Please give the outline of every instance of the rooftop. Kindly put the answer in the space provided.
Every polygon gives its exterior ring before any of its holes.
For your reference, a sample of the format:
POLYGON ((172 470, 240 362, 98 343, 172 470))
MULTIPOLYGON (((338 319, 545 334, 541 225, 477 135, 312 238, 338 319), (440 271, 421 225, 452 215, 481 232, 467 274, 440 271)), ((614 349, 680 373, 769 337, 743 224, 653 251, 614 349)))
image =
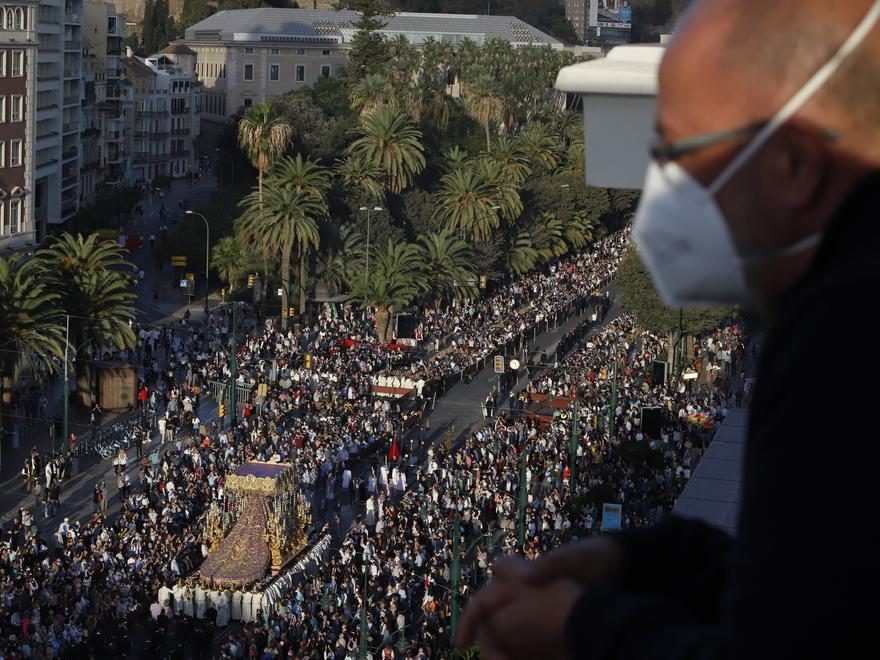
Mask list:
MULTIPOLYGON (((361 15, 352 11, 333 11, 275 8, 258 8, 220 11, 185 30, 185 40, 189 43, 218 41, 231 42, 288 42, 322 44, 350 43, 357 31, 355 24, 361 15)), ((402 35, 415 46, 430 38, 455 44, 467 38, 480 44, 488 39, 497 38, 506 40, 515 45, 548 45, 557 50, 562 50, 562 42, 513 16, 496 16, 400 12, 383 18, 386 24, 382 31, 389 39, 402 35)))
POLYGON ((178 55, 195 55, 197 53, 183 43, 171 43, 166 48, 159 52, 163 54, 178 55))

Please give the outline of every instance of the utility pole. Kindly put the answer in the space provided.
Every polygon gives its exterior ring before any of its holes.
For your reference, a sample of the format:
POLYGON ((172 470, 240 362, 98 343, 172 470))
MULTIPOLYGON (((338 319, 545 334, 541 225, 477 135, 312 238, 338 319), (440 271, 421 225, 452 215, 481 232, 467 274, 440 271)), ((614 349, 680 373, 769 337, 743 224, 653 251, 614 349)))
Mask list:
MULTIPOLYGON (((69 327, 70 315, 66 313, 66 328, 64 354, 63 400, 63 432, 64 442, 66 443, 69 436, 69 363, 68 358, 69 336, 69 327)), ((55 440, 53 435, 53 453, 55 449, 55 440)))
POLYGON ((460 515, 456 509, 453 522, 453 539, 451 575, 452 600, 451 607, 451 611, 450 640, 454 640, 456 636, 458 618, 459 604, 460 572, 460 515))
POLYGON ((678 355, 676 380, 680 382, 681 375, 683 368, 684 357, 683 332, 683 308, 679 307, 679 319, 678 340, 677 351, 678 355))
POLYGON ((617 396, 617 346, 615 343, 613 374, 609 414, 609 440, 613 440, 615 433, 616 418, 617 396))
POLYGON ((229 390, 230 394, 230 403, 229 407, 230 423, 230 428, 234 429, 237 418, 237 384, 236 386, 237 374, 236 339, 235 311, 237 304, 234 300, 232 306, 230 336, 230 369, 231 373, 229 390))
POLYGON ((519 493, 519 508, 518 541, 520 548, 524 547, 526 534, 526 511, 528 496, 527 491, 528 487, 527 480, 527 444, 524 444, 523 450, 521 456, 519 493))
POLYGON ((367 654, 367 611, 368 589, 368 558, 369 556, 365 550, 364 557, 364 565, 363 572, 364 576, 363 593, 363 599, 361 611, 360 624, 359 649, 359 660, 366 660, 367 654))
POLYGON ((574 400, 569 452, 570 452, 570 492, 574 494, 577 474, 578 422, 578 397, 577 388, 575 388, 575 395, 574 400))

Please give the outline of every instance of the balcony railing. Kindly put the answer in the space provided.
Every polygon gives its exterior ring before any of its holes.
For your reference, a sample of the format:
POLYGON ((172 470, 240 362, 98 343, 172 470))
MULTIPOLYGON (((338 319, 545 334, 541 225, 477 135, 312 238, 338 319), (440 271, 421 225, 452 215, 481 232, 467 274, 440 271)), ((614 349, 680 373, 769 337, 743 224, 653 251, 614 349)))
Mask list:
POLYGON ((62 179, 62 188, 68 188, 73 186, 78 183, 78 176, 74 175, 72 176, 66 177, 62 179))
POLYGON ((174 135, 189 135, 190 131, 190 128, 186 127, 187 128, 174 128, 171 130, 171 134, 174 135))
POLYGON ((169 113, 167 110, 162 110, 158 111, 152 110, 136 110, 135 115, 137 117, 168 117, 169 113))
POLYGON ((65 22, 73 24, 79 24, 81 19, 79 15, 75 13, 65 13, 65 22))
POLYGON ((63 101, 64 106, 80 105, 80 96, 64 96, 63 101))
POLYGON ((81 71, 74 69, 64 69, 64 77, 67 79, 73 79, 81 77, 81 71))
POLYGON ((179 158, 188 157, 192 151, 189 150, 181 150, 177 151, 173 151, 169 154, 171 158, 179 158))
POLYGON ((72 159, 77 157, 78 151, 76 147, 73 147, 63 152, 62 153, 62 159, 63 161, 72 159))
POLYGON ((165 162, 168 158, 170 154, 150 154, 138 153, 133 156, 133 161, 135 164, 154 163, 165 162))
POLYGON ((62 125, 62 133, 67 134, 79 131, 80 122, 76 121, 71 122, 67 122, 62 125))
POLYGON ((81 42, 72 40, 64 40, 64 49, 67 51, 73 51, 80 50, 82 46, 81 42))

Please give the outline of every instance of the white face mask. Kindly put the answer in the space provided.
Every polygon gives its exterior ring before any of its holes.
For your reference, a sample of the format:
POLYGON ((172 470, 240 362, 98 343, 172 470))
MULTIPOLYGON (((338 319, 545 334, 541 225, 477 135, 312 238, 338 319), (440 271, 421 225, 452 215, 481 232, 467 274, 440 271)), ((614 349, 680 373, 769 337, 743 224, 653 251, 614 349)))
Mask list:
POLYGON ((817 92, 840 67, 845 58, 860 45, 880 19, 880 0, 878 0, 837 52, 780 110, 707 189, 674 162, 650 164, 632 233, 639 250, 665 303, 670 306, 702 306, 755 303, 759 296, 747 283, 747 270, 749 266, 800 253, 815 246, 821 241, 822 233, 813 234, 779 250, 759 255, 744 255, 737 249, 715 196, 730 179, 767 141, 788 120, 817 92))

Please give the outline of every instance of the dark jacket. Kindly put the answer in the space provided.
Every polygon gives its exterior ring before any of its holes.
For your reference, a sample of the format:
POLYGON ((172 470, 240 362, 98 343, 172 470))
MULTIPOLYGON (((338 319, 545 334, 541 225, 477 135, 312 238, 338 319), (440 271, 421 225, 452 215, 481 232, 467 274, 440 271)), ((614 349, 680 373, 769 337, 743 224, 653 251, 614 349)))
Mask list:
POLYGON ((576 604, 567 623, 567 641, 573 658, 650 660, 695 659, 755 660, 759 659, 880 657, 880 640, 874 619, 880 569, 873 539, 877 507, 876 470, 880 462, 880 442, 876 436, 875 306, 880 296, 880 177, 877 173, 857 187, 831 223, 809 273, 783 298, 762 351, 748 432, 738 534, 735 542, 704 524, 671 517, 656 527, 620 534, 625 550, 625 578, 616 584, 590 589, 576 604))

